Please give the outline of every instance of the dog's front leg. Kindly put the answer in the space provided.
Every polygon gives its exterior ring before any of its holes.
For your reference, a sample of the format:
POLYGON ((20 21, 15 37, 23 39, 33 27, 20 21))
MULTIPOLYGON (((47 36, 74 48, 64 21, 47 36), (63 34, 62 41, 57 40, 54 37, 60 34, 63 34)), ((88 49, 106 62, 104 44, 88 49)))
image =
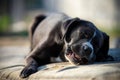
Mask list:
POLYGON ((44 47, 45 48, 39 46, 39 45, 35 47, 29 54, 26 59, 26 62, 27 64, 23 70, 21 71, 20 76, 21 78, 25 78, 34 73, 37 72, 37 68, 42 65, 46 64, 51 60, 48 60, 49 58, 47 54, 47 51, 46 53, 44 49, 46 48, 44 47))
POLYGON ((27 64, 23 70, 21 71, 20 76, 21 78, 25 78, 34 73, 37 72, 38 64, 31 56, 26 59, 27 63, 27 64))

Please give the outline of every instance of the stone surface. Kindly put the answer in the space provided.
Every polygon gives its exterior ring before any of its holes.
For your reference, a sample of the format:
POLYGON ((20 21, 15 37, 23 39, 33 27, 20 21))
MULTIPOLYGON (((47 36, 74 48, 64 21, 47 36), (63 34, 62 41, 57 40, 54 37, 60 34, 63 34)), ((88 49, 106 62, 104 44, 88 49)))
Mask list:
MULTIPOLYGON (((112 62, 105 62, 97 63, 86 65, 75 66, 70 64, 71 63, 66 62, 62 63, 55 63, 46 65, 39 67, 39 71, 34 74, 33 73, 30 77, 23 79, 26 80, 119 80, 120 78, 120 50, 118 49, 111 49, 108 53, 114 57, 116 61, 112 62)), ((0 80, 22 80, 19 76, 19 74, 23 67, 22 65, 24 65, 24 58, 27 54, 29 52, 29 48, 26 46, 6 46, 8 47, 3 46, 5 47, 0 47, 0 80), (18 66, 15 66, 16 65, 18 66), (6 69, 3 69, 4 68, 6 69)))

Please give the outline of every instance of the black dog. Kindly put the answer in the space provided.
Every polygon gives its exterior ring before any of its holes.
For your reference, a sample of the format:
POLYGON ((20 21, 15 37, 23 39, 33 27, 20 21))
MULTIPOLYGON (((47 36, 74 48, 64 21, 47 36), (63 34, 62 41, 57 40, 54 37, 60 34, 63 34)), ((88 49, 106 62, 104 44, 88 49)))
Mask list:
POLYGON ((27 77, 33 73, 34 73, 38 70, 37 69, 39 66, 47 64, 51 62, 50 59, 52 57, 56 57, 60 56, 63 61, 67 61, 67 60, 71 63, 76 65, 92 63, 96 61, 104 61, 106 60, 108 56, 109 42, 109 36, 103 32, 97 29, 95 25, 89 21, 81 20, 78 18, 71 18, 64 14, 58 13, 56 14, 52 14, 48 16, 43 15, 37 16, 30 30, 31 44, 31 50, 29 54, 26 59, 27 64, 25 68, 22 71, 20 75, 20 77, 24 78, 27 77))

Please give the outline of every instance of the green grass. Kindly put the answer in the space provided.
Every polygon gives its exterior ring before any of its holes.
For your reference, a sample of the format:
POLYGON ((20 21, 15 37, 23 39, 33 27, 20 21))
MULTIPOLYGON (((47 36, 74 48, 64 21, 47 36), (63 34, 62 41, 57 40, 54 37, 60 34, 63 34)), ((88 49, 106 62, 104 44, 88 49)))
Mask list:
POLYGON ((108 29, 105 27, 100 27, 99 29, 103 31, 104 32, 105 32, 112 37, 120 37, 120 24, 119 26, 115 26, 110 29, 108 29))
POLYGON ((120 28, 114 28, 110 33, 111 35, 116 37, 120 37, 120 28))
POLYGON ((10 25, 10 17, 6 15, 1 15, 0 18, 0 32, 4 32, 8 30, 8 26, 10 25))

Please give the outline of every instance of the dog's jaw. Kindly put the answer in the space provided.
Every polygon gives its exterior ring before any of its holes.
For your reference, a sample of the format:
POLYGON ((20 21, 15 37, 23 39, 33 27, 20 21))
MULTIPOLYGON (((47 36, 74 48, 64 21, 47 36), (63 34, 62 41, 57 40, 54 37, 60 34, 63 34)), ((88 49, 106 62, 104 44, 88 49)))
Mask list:
POLYGON ((65 58, 72 64, 78 66, 76 65, 87 64, 88 63, 88 59, 86 57, 82 57, 74 52, 72 50, 71 52, 67 52, 65 55, 65 58))

